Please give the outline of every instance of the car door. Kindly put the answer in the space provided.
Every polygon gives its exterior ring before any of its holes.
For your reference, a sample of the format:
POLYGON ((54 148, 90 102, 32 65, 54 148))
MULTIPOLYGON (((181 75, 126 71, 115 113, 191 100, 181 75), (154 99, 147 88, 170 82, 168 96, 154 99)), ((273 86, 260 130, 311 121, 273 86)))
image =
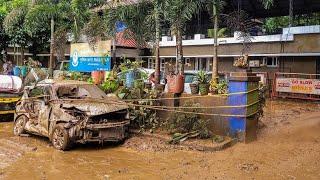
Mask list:
POLYGON ((52 93, 51 86, 48 85, 43 87, 43 98, 41 101, 39 113, 38 119, 38 123, 41 128, 41 134, 45 136, 48 136, 49 122, 50 115, 52 110, 52 108, 50 104, 51 96, 52 98, 52 93))
POLYGON ((35 88, 31 89, 29 93, 28 94, 28 98, 25 102, 24 104, 24 108, 28 114, 29 116, 30 125, 30 129, 31 131, 44 136, 47 136, 48 132, 48 122, 50 111, 50 107, 48 102, 48 98, 50 98, 50 86, 36 86, 35 88))

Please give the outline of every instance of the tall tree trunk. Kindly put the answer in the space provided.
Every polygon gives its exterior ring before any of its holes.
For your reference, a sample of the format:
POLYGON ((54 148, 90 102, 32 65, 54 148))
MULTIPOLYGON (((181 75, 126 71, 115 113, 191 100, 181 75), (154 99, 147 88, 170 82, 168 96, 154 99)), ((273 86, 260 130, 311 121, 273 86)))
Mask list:
POLYGON ((22 63, 17 65, 23 65, 23 63, 25 59, 25 49, 23 45, 21 47, 21 62, 19 63, 22 63))
POLYGON ((294 18, 293 17, 293 0, 289 0, 289 27, 292 27, 293 25, 294 18))
POLYGON ((178 64, 176 65, 178 69, 178 74, 184 75, 184 62, 183 53, 182 36, 182 30, 180 29, 178 30, 177 31, 176 43, 177 53, 177 60, 178 64))
POLYGON ((114 67, 116 64, 116 36, 110 41, 112 41, 112 45, 111 56, 111 63, 114 67))
POLYGON ((52 78, 53 78, 53 69, 54 53, 54 40, 55 42, 54 37, 54 19, 52 16, 51 21, 51 32, 50 53, 49 66, 48 70, 49 68, 49 77, 52 78))
POLYGON ((214 25, 214 53, 212 65, 212 81, 215 83, 219 82, 218 81, 218 49, 218 21, 217 4, 215 3, 213 3, 213 7, 214 25))
POLYGON ((13 60, 16 64, 17 63, 16 56, 16 44, 14 42, 14 53, 13 57, 14 56, 13 60))
POLYGON ((156 84, 160 84, 160 28, 159 5, 157 0, 156 1, 155 6, 154 6, 156 14, 156 21, 155 19, 156 27, 156 40, 155 57, 155 78, 156 84))

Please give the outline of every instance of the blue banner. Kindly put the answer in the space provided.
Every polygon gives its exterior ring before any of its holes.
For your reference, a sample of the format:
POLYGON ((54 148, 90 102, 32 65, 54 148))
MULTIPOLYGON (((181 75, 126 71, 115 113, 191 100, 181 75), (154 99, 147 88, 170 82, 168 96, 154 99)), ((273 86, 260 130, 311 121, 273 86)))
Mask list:
POLYGON ((70 63, 69 70, 72 71, 83 72, 102 71, 110 71, 111 69, 111 58, 109 57, 79 57, 76 55, 75 55, 70 58, 70 63))

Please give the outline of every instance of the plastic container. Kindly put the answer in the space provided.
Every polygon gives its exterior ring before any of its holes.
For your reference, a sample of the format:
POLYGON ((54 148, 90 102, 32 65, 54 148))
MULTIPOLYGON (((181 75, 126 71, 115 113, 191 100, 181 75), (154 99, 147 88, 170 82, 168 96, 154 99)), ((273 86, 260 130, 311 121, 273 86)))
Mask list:
POLYGON ((184 90, 184 76, 180 75, 169 75, 168 77, 167 75, 168 88, 168 92, 171 93, 182 93, 184 90))
POLYGON ((134 82, 136 79, 140 79, 141 77, 141 75, 139 71, 134 71, 132 70, 127 72, 126 73, 125 86, 128 88, 133 88, 134 86, 134 82))
POLYGON ((20 74, 21 72, 19 67, 17 66, 16 65, 13 69, 13 75, 16 76, 20 76, 20 74))
POLYGON ((103 82, 105 74, 104 76, 104 73, 106 72, 102 71, 94 71, 91 73, 92 79, 94 84, 101 84, 103 82))
POLYGON ((27 67, 26 66, 22 66, 21 69, 21 73, 22 77, 26 77, 27 73, 27 67))
POLYGON ((125 87, 126 86, 128 88, 132 88, 134 85, 134 75, 135 75, 133 71, 130 71, 126 73, 125 87))

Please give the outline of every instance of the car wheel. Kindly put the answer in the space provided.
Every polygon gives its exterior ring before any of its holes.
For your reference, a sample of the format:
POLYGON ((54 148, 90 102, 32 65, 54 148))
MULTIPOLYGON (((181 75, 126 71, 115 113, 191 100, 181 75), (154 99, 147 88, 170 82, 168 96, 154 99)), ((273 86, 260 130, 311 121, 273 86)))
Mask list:
POLYGON ((64 127, 63 124, 56 124, 54 128, 52 134, 52 138, 51 138, 53 146, 57 149, 60 150, 64 151, 68 149, 69 148, 71 143, 70 144, 70 139, 67 131, 64 127))
POLYGON ((21 116, 19 116, 15 121, 13 131, 14 135, 19 136, 24 133, 25 133, 25 126, 27 122, 27 117, 23 115, 21 116))

